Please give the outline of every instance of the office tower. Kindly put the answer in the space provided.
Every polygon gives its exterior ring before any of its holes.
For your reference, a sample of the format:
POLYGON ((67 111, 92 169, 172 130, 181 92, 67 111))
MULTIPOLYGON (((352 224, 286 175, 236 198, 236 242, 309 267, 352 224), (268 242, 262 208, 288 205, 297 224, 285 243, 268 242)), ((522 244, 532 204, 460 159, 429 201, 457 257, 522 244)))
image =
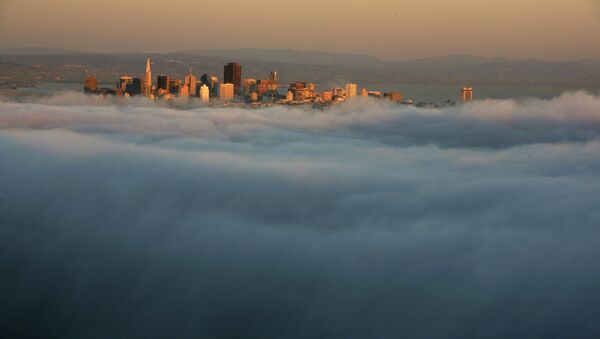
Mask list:
POLYGON ((210 92, 209 87, 205 84, 203 84, 200 88, 200 98, 203 103, 208 103, 210 100, 210 92))
POLYGON ((133 77, 129 76, 122 76, 121 78, 120 76, 119 82, 117 87, 122 91, 125 92, 126 88, 127 85, 132 84, 133 80, 133 77))
POLYGON ((189 96, 195 96, 196 92, 196 84, 197 78, 192 74, 191 70, 191 68, 189 73, 185 78, 184 86, 186 89, 186 91, 189 96))
POLYGON ((215 97, 219 96, 218 93, 220 89, 219 85, 219 81, 217 76, 211 76, 210 79, 210 86, 209 84, 210 93, 211 97, 215 97))
POLYGON ((236 63, 231 63, 231 62, 224 66, 224 78, 223 83, 229 83, 234 85, 234 92, 236 96, 241 95, 241 77, 242 69, 240 64, 236 63))
POLYGON ((271 71, 269 78, 270 81, 277 83, 278 81, 277 72, 275 71, 271 71))
POLYGON ((145 75, 144 83, 142 85, 142 91, 145 96, 151 96, 153 91, 152 78, 151 66, 151 62, 150 58, 147 58, 146 70, 145 75))
POLYGON ((219 94, 219 96, 221 101, 230 101, 234 99, 235 91, 235 85, 230 83, 224 83, 220 85, 219 94))
POLYGON ((244 97, 250 96, 253 93, 257 92, 257 81, 251 78, 247 78, 242 80, 242 93, 244 97))
POLYGON ((169 89, 170 77, 167 75, 158 75, 157 78, 157 95, 162 96, 169 93, 169 89))
POLYGON ((175 80, 171 79, 169 83, 169 93, 174 95, 177 96, 179 95, 181 87, 181 80, 175 80))
POLYGON ((185 85, 181 86, 179 93, 179 97, 181 97, 185 98, 189 97, 189 86, 187 86, 184 84, 185 85))
POLYGON ((211 85, 211 77, 207 74, 205 73, 200 77, 200 81, 210 89, 211 85))
POLYGON ((353 83, 347 83, 345 87, 345 91, 346 99, 348 99, 356 96, 357 94, 357 84, 353 83))
POLYGON ((133 78, 131 82, 131 83, 126 84, 125 91, 128 95, 133 96, 139 95, 142 94, 142 83, 140 78, 133 78))
POLYGON ((463 87, 461 90, 460 101, 463 103, 465 103, 473 101, 473 88, 471 87, 463 87))
POLYGON ((366 88, 362 88, 361 91, 361 95, 362 97, 366 97, 368 96, 368 92, 366 88))
POLYGON ((92 76, 87 76, 85 79, 84 87, 84 91, 85 93, 89 93, 96 92, 97 90, 97 80, 96 76, 92 76))
POLYGON ((194 95, 194 96, 199 97, 200 95, 200 89, 203 84, 200 80, 196 80, 196 89, 194 95))

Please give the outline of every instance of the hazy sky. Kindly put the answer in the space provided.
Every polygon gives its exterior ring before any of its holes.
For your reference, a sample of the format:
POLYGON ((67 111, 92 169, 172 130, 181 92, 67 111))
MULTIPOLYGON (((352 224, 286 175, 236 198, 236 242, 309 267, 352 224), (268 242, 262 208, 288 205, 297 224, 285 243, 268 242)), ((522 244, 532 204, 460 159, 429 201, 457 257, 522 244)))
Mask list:
POLYGON ((491 56, 533 57, 553 59, 600 58, 600 0, 427 0, 413 1, 391 0, 306 0, 293 3, 281 0, 207 1, 171 0, 114 0, 92 1, 70 0, 0 0, 0 47, 46 46, 94 51, 147 51, 162 52, 185 49, 208 48, 281 48, 312 49, 370 54, 391 59, 400 59, 461 53, 491 56))

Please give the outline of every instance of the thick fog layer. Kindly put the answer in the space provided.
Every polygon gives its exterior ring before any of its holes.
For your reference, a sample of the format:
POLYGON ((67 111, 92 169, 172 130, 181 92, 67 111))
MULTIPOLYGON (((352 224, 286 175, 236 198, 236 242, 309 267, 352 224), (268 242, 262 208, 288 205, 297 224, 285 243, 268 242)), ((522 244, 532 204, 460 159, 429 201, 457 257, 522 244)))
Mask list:
POLYGON ((549 101, 485 101, 443 109, 423 109, 362 100, 325 110, 279 107, 257 110, 202 108, 179 103, 172 105, 132 100, 126 103, 68 93, 30 103, 0 102, 0 325, 1 337, 120 338, 436 338, 591 338, 599 336, 600 270, 600 98, 584 93, 570 93, 549 101))

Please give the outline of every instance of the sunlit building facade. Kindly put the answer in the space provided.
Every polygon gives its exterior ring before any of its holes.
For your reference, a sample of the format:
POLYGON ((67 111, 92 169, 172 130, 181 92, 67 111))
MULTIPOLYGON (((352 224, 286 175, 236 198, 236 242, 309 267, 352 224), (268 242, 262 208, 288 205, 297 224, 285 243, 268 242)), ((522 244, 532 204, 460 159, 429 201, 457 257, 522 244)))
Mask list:
POLYGON ((224 84, 220 84, 219 95, 220 100, 223 101, 231 101, 234 99, 235 95, 235 85, 230 83, 222 83, 224 84))

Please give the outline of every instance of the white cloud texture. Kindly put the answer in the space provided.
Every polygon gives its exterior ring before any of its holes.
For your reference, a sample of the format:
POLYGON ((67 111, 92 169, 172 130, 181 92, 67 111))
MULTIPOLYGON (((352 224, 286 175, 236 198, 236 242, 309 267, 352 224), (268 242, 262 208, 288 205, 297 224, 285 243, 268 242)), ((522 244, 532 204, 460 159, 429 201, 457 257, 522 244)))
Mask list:
POLYGON ((443 109, 420 109, 371 101, 359 101, 325 110, 279 107, 257 110, 201 108, 179 103, 172 105, 133 100, 126 103, 67 93, 29 103, 0 102, 0 304, 0 330, 8 337, 104 338, 109 337, 239 337, 314 338, 479 337, 491 338, 538 337, 598 337, 600 328, 596 320, 600 294, 600 209, 600 97, 577 91, 549 101, 486 101, 443 109))

